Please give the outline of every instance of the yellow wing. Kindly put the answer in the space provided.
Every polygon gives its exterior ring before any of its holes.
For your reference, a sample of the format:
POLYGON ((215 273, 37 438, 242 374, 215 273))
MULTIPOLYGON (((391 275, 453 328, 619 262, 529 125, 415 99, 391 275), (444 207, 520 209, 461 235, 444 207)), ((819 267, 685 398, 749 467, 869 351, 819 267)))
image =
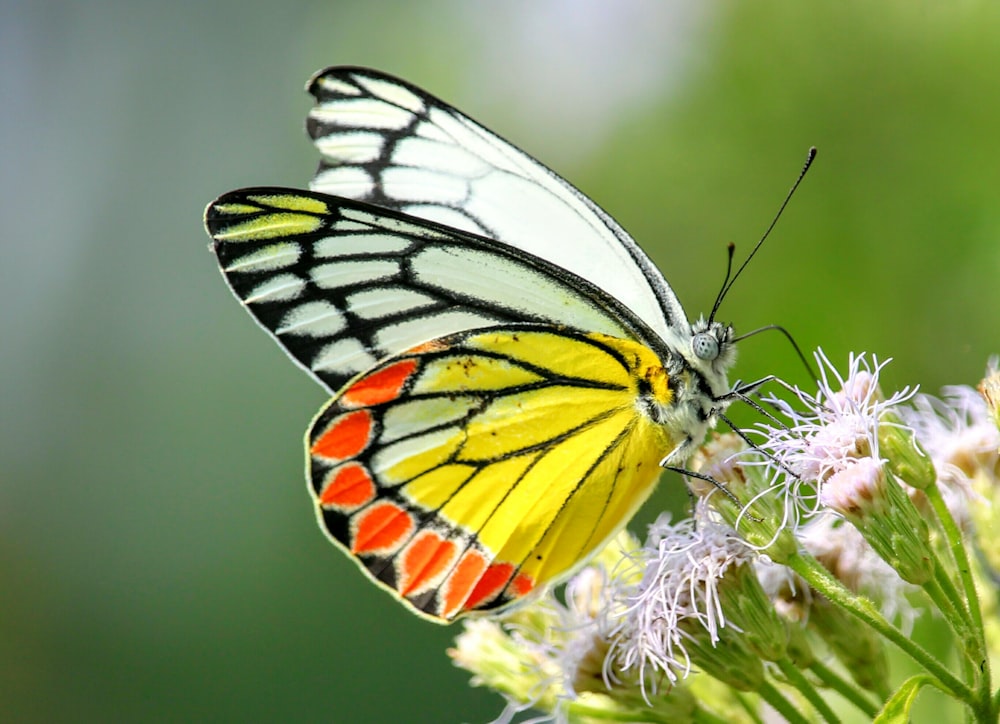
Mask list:
POLYGON ((321 523, 329 534, 374 579, 427 618, 446 622, 470 612, 494 610, 519 600, 568 574, 622 527, 649 494, 659 475, 658 462, 681 442, 680 434, 650 420, 645 410, 670 406, 673 394, 668 376, 654 352, 634 341, 546 325, 506 325, 443 337, 388 359, 353 380, 317 415, 306 438, 310 484, 321 523))

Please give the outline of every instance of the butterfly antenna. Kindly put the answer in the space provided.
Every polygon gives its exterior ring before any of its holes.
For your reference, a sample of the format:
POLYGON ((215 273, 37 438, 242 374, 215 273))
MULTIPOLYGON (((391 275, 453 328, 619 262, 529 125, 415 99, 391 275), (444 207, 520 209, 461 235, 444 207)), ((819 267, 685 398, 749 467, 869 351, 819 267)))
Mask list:
POLYGON ((716 313, 722 302, 728 288, 731 276, 735 247, 734 243, 730 242, 727 247, 727 265, 725 277, 711 311, 709 318, 709 323, 714 321, 716 313))
POLYGON ((739 342, 764 331, 777 331, 784 335, 786 339, 792 346, 800 360, 806 369, 811 379, 815 381, 818 377, 812 366, 789 331, 779 325, 768 325, 743 334, 733 339, 732 342, 739 342))
MULTIPOLYGON (((771 222, 759 240, 738 269, 731 277, 727 269, 726 281, 722 288, 709 318, 710 322, 714 320, 715 314, 724 297, 768 237, 778 221, 812 164, 817 154, 817 147, 811 147, 807 154, 807 158, 796 181, 790 189, 771 222)), ((730 250, 730 265, 733 254, 730 250)))

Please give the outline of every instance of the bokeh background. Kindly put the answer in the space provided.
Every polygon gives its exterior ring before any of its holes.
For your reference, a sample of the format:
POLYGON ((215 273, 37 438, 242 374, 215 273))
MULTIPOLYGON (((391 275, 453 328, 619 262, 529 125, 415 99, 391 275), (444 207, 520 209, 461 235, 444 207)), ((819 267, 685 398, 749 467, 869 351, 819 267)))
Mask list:
MULTIPOLYGON (((7 721, 169 720, 484 721, 498 714, 503 703, 450 664, 444 653, 456 631, 417 620, 369 583, 317 531, 302 475, 301 436, 324 394, 259 331, 226 290, 208 248, 200 217, 207 201, 244 184, 306 185, 317 160, 301 128, 310 100, 301 88, 313 70, 339 63, 375 66, 427 87, 557 169, 611 212, 657 260, 693 317, 709 308, 721 281, 727 242, 748 251, 768 223, 812 144, 820 157, 772 236, 727 300, 720 314, 743 330, 780 322, 806 350, 820 345, 841 364, 852 349, 895 358, 884 375, 887 386, 975 383, 1000 342, 1000 5, 988 2, 781 3, 528 0, 507 3, 194 0, 168 2, 0 0, 0 717, 7 721)), ((807 378, 788 344, 772 333, 741 343, 741 378, 776 373, 798 383, 807 378)))

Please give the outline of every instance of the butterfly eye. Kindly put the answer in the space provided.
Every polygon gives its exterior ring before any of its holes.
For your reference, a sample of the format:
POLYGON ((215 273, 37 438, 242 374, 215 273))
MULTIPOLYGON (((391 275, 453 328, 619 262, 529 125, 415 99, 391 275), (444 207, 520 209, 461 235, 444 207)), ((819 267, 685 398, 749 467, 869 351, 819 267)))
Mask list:
POLYGON ((720 352, 719 341, 714 335, 708 332, 702 332, 693 336, 692 341, 692 349, 696 357, 702 360, 709 361, 717 359, 720 352))

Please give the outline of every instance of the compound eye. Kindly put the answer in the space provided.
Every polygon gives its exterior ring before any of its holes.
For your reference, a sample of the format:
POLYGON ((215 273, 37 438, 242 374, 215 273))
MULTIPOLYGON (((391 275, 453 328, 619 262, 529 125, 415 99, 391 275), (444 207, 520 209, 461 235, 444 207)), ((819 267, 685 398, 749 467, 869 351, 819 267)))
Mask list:
POLYGON ((718 339, 715 336, 707 332, 703 332, 695 335, 692 340, 692 348, 695 356, 699 359, 707 361, 712 361, 718 358, 720 352, 718 339))

